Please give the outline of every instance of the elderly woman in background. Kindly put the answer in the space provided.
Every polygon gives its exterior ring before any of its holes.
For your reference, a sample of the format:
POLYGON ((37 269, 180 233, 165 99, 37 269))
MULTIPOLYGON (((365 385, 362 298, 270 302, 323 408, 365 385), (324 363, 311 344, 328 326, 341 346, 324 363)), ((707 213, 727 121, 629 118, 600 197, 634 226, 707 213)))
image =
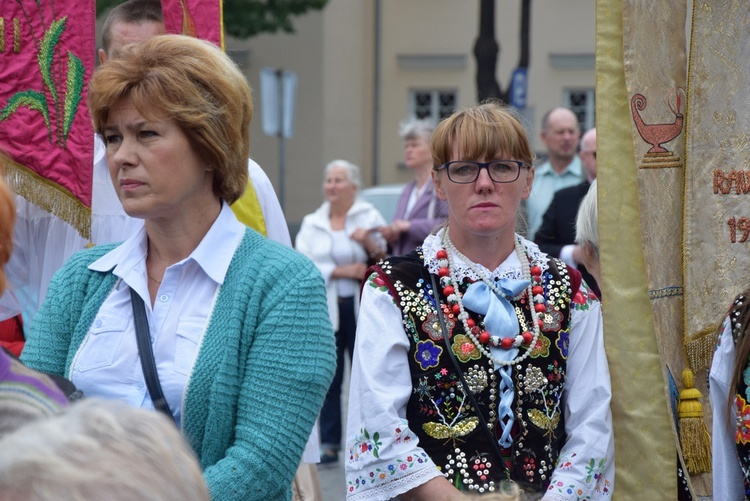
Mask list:
POLYGON ((377 231, 385 222, 379 211, 370 203, 356 198, 361 182, 360 170, 357 166, 345 160, 335 160, 326 165, 323 189, 326 200, 314 213, 305 216, 295 242, 296 248, 314 262, 325 279, 329 315, 335 331, 337 359, 337 370, 323 406, 320 422, 321 444, 321 463, 336 463, 341 445, 342 426, 341 393, 344 364, 344 349, 348 352, 350 359, 353 353, 356 327, 356 312, 359 302, 359 288, 369 262, 374 262, 385 255, 386 244, 377 231))
POLYGON ((348 499, 373 501, 390 499, 443 501, 455 499, 457 490, 479 493, 503 491, 508 480, 520 484, 527 494, 549 500, 610 499, 614 478, 614 445, 610 410, 611 388, 603 340, 600 303, 582 282, 580 272, 541 252, 535 244, 516 234, 516 220, 520 202, 529 196, 534 178, 532 149, 520 121, 507 109, 491 103, 460 110, 440 123, 432 137, 433 177, 437 193, 449 206, 448 224, 410 254, 388 259, 373 267, 363 289, 350 388, 347 434, 348 458, 346 465, 348 499))
POLYGON ((414 174, 414 179, 406 185, 397 203, 394 219, 390 225, 380 228, 382 234, 391 246, 391 255, 397 255, 407 253, 420 245, 426 236, 447 218, 447 206, 437 197, 431 175, 432 161, 428 144, 435 124, 422 120, 411 120, 400 124, 400 136, 405 144, 405 164, 414 174))
POLYGON ((597 187, 597 182, 595 179, 590 186, 588 191, 582 200, 578 210, 576 225, 576 243, 580 246, 583 263, 586 268, 596 281, 601 287, 600 274, 598 228, 597 187))
POLYGON ((23 360, 32 368, 67 376, 87 395, 124 401, 134 406, 161 409, 177 423, 197 455, 212 498, 221 500, 290 499, 292 478, 334 372, 335 355, 330 322, 325 311, 324 282, 311 262, 295 251, 267 239, 239 223, 229 207, 246 187, 252 101, 249 87, 235 64, 217 46, 189 37, 165 34, 127 47, 96 70, 89 88, 89 105, 96 132, 103 138, 112 181, 127 215, 145 219, 145 228, 121 244, 96 247, 75 254, 55 276, 23 352, 23 360), (150 359, 157 370, 146 370, 150 359))

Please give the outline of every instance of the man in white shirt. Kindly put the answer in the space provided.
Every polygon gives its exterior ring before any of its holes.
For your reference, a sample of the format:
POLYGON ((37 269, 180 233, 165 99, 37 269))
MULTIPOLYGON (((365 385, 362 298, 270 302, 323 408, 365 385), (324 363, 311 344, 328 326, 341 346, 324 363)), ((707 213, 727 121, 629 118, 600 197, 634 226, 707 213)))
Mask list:
POLYGON ((546 162, 537 167, 531 193, 526 203, 526 213, 528 225, 527 239, 534 241, 534 237, 542 222, 542 218, 550 204, 555 192, 563 188, 578 184, 584 180, 580 159, 576 153, 580 136, 580 130, 577 117, 570 109, 562 107, 556 107, 546 113, 542 121, 541 139, 547 148, 548 158, 546 162))

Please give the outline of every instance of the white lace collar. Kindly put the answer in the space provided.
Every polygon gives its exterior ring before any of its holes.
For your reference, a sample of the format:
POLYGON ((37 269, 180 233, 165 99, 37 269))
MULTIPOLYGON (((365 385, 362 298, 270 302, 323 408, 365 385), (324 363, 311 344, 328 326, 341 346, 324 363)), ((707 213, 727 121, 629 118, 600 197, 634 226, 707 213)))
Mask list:
MULTIPOLYGON (((480 271, 495 280, 506 278, 521 280, 523 276, 521 265, 515 252, 514 251, 492 272, 480 264, 471 263, 480 271)), ((442 244, 442 235, 446 229, 442 228, 434 235, 428 235, 423 244, 424 263, 430 273, 437 274, 439 268, 436 255, 439 250, 444 248, 442 244)), ((516 234, 521 241, 527 254, 531 260, 531 265, 539 266, 544 273, 548 268, 548 262, 545 254, 532 242, 516 234)), ((472 282, 482 279, 457 256, 452 256, 451 266, 457 279, 461 282, 468 277, 472 282)))

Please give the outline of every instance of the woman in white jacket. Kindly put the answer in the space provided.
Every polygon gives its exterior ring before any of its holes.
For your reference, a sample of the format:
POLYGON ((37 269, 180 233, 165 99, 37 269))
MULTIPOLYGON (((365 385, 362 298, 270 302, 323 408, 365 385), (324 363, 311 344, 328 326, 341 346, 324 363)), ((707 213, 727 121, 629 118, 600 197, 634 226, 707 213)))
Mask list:
POLYGON ((296 249, 311 259, 320 271, 326 282, 327 301, 330 319, 336 334, 337 354, 337 369, 323 406, 320 421, 321 445, 321 463, 333 463, 338 461, 342 430, 341 393, 345 348, 351 360, 353 351, 356 327, 356 311, 359 301, 359 288, 369 262, 374 262, 385 256, 386 242, 376 229, 386 223, 381 214, 371 203, 355 198, 361 183, 359 168, 346 160, 334 160, 325 167, 324 193, 326 200, 315 212, 306 216, 303 220, 295 242, 296 249))

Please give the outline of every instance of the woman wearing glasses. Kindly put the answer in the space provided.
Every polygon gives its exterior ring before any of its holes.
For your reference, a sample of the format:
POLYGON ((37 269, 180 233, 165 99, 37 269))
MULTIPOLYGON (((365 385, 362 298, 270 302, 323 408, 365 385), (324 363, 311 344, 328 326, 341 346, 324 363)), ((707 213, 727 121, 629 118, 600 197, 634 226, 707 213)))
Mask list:
POLYGON ((347 487, 349 500, 446 500, 455 497, 457 490, 483 493, 502 490, 509 481, 519 484, 530 499, 610 498, 614 479, 614 451, 610 408, 611 387, 603 342, 600 304, 581 281, 580 273, 540 251, 537 246, 516 234, 516 215, 521 201, 529 196, 534 176, 532 151, 522 125, 507 109, 492 103, 461 110, 443 121, 432 136, 433 178, 437 193, 449 206, 448 223, 412 253, 387 260, 372 268, 363 288, 350 390, 347 438, 347 487))

